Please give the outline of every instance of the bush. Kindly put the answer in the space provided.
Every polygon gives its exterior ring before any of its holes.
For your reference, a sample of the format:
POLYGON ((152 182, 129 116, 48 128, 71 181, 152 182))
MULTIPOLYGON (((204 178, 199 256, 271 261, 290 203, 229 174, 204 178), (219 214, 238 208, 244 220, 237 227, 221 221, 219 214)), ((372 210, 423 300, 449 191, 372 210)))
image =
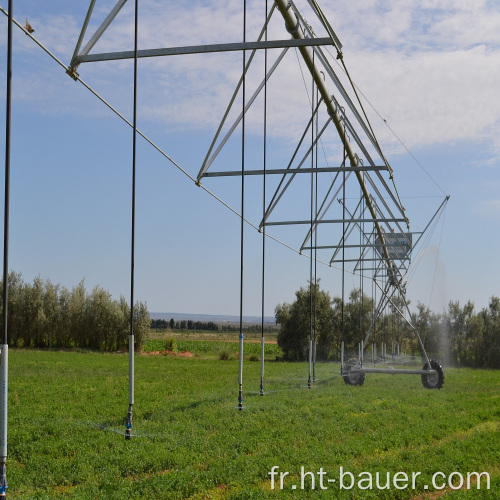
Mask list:
POLYGON ((249 361, 256 362, 260 360, 260 357, 256 354, 251 354, 249 357, 249 361))
POLYGON ((174 338, 167 338, 165 344, 165 349, 169 351, 174 352, 176 351, 176 343, 174 338))
POLYGON ((225 361, 229 360, 232 358, 232 354, 228 347, 223 347, 219 352, 219 359, 225 361))

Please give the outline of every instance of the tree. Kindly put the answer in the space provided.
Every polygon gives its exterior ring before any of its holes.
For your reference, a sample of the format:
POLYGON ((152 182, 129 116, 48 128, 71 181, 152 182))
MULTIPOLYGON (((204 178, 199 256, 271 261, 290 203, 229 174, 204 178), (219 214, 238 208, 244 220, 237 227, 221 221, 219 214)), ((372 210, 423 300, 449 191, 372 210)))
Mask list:
POLYGON ((278 344, 283 351, 285 358, 291 360, 301 360, 305 359, 309 345, 309 340, 311 333, 311 326, 316 332, 316 337, 324 352, 329 352, 329 346, 332 330, 332 320, 331 299, 329 293, 320 289, 319 281, 311 287, 310 282, 306 289, 302 287, 296 293, 296 300, 291 304, 284 303, 276 306, 275 311, 276 324, 280 324, 280 330, 278 334, 278 344), (312 307, 313 313, 311 317, 311 291, 312 293, 312 307))
POLYGON ((483 350, 485 354, 485 367, 490 368, 500 368, 500 298, 493 296, 490 300, 488 308, 483 309, 480 314, 484 323, 484 337, 483 350))
MULTIPOLYGON (((417 304, 417 313, 413 315, 413 323, 417 330, 424 346, 427 351, 437 350, 438 346, 438 340, 435 336, 436 329, 432 327, 435 320, 432 312, 429 308, 419 301, 417 304)), ((411 335, 411 352, 416 353, 420 352, 420 347, 416 335, 411 335)))
MULTIPOLYGON (((10 272, 8 276, 8 285, 9 289, 8 296, 8 340, 11 345, 22 345, 23 341, 23 331, 22 326, 20 323, 20 318, 23 308, 21 300, 21 293, 23 285, 22 277, 20 273, 10 272)), ((3 283, 0 279, 0 314, 3 314, 3 283)))
MULTIPOLYGON (((9 273, 9 284, 8 335, 10 345, 18 347, 33 347, 37 348, 56 347, 79 347, 106 350, 115 350, 127 345, 130 326, 130 308, 123 296, 119 302, 112 299, 108 291, 96 286, 90 295, 86 293, 84 280, 71 290, 53 284, 48 280, 43 281, 40 277, 36 277, 31 284, 23 282, 20 274, 9 273)), ((145 303, 137 303, 134 307, 134 333, 136 348, 140 349, 149 329, 150 319, 145 303)))

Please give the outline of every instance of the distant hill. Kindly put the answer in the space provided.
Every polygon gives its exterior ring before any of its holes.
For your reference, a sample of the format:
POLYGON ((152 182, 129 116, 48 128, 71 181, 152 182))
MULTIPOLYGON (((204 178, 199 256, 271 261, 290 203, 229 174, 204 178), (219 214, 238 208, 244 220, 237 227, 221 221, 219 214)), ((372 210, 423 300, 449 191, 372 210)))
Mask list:
MULTIPOLYGON (((217 324, 230 324, 239 323, 239 316, 223 315, 195 314, 191 313, 150 312, 151 319, 158 319, 169 320, 173 318, 175 321, 188 320, 204 322, 207 322, 211 321, 217 324)), ((243 316, 243 322, 249 324, 255 323, 260 324, 262 320, 260 316, 243 316)), ((264 317, 265 324, 275 324, 275 317, 264 317)))

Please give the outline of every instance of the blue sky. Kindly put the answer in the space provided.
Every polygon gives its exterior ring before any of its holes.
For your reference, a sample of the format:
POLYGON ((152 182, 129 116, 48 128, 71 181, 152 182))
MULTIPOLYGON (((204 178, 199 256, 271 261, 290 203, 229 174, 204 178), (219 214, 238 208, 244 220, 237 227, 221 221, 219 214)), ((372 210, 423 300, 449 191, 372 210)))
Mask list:
MULTIPOLYGON (((413 257, 419 264, 408 285, 408 297, 440 312, 450 300, 473 301, 478 309, 487 305, 489 297, 500 294, 500 270, 495 258, 500 248, 500 101, 496 85, 500 78, 500 5, 494 1, 429 0, 416 3, 409 0, 340 2, 319 2, 342 43, 345 61, 357 86, 370 102, 363 101, 379 141, 395 173, 395 180, 414 231, 421 229, 447 193, 452 197, 429 243, 413 257), (391 131, 395 132, 419 163, 412 158, 391 131)), ((84 278, 89 289, 98 284, 116 296, 129 296, 130 266, 131 129, 113 114, 84 87, 70 79, 58 65, 18 29, 14 29, 14 50, 10 267, 29 281, 38 275, 70 288, 84 278)), ((231 315, 239 313, 240 219, 195 184, 143 140, 139 138, 137 156, 136 299, 147 302, 149 310, 231 315)), ((139 66, 139 102, 138 127, 195 178, 241 72, 241 55, 233 53, 141 60, 139 66)), ((183 3, 145 0, 140 3, 140 49, 242 40, 241 2, 213 1, 183 3)), ((294 51, 289 52, 270 82, 268 93, 268 164, 282 168, 303 130, 310 105, 294 51)), ((89 2, 15 0, 14 17, 23 23, 28 18, 38 39, 67 65, 70 61, 89 2)), ((272 241, 267 241, 265 315, 272 315, 276 303, 293 300, 294 292, 309 279, 309 259, 272 241)), ((132 117, 132 62, 81 64, 79 75, 131 121, 132 117)), ((261 235, 248 225, 245 230, 244 315, 259 315, 261 306, 261 235)), ((133 4, 128 3, 92 52, 133 49, 133 4)), ((261 168, 263 100, 260 96, 247 116, 247 168, 261 168)), ((290 217, 309 214, 309 181, 295 184, 279 209, 290 217)), ((203 184, 238 211, 240 207, 240 179, 204 179, 203 184)), ((241 132, 236 131, 213 166, 214 170, 239 169, 241 162, 241 132)), ((259 224, 262 207, 262 178, 247 179, 245 212, 253 223, 259 224)), ((248 39, 255 39, 264 19, 264 2, 248 0, 248 39)), ((319 263, 318 275, 332 295, 340 293, 341 272, 319 263)), ((0 16, 0 87, 5 97, 6 17, 0 16)), ((282 228, 272 233, 295 249, 303 241, 297 229, 282 228)), ((325 159, 339 162, 339 140, 332 134, 322 144, 325 159)), ((89 32, 99 24, 115 2, 98 0, 89 32)), ((288 38, 279 13, 274 14, 268 38, 288 38)), ((257 58, 247 81, 250 93, 263 74, 262 58, 257 58)), ((321 28, 305 1, 296 2, 319 36, 321 28)), ((359 278, 348 274, 346 288, 359 286, 359 278)), ((2 97, 0 112, 5 117, 5 101, 2 97)), ((2 118, 0 132, 6 137, 2 118)))

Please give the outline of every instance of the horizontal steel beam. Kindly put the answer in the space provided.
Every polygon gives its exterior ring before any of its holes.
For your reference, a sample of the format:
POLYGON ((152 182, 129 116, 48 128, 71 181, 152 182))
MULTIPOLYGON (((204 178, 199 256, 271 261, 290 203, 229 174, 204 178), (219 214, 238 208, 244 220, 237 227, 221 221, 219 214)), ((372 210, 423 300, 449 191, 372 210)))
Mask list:
MULTIPOLYGON (((351 259, 339 259, 331 260, 330 263, 352 262, 361 262, 359 261, 368 262, 376 262, 387 259, 380 257, 378 258, 365 258, 359 259, 361 258, 351 259)), ((401 259, 397 258, 393 258, 392 261, 403 261, 410 260, 407 258, 403 258, 401 259)))
POLYGON ((366 368, 351 368, 348 373, 380 373, 396 375, 402 374, 419 375, 433 375, 437 373, 435 370, 408 369, 400 369, 378 368, 366 368))
MULTIPOLYGON (((331 39, 327 37, 323 38, 309 38, 301 40, 296 40, 292 39, 286 40, 260 41, 202 45, 138 50, 137 57, 141 58, 163 56, 181 55, 207 53, 223 52, 247 50, 262 49, 270 49, 290 47, 332 45, 331 39)), ((102 61, 129 59, 134 58, 134 51, 121 51, 117 52, 83 55, 76 58, 76 63, 82 63, 102 61)))
MULTIPOLYGON (((360 244, 349 244, 345 245, 334 245, 316 246, 312 247, 308 246, 306 247, 302 247, 303 250, 318 249, 331 249, 354 248, 382 248, 382 245, 378 244, 379 245, 369 244, 362 245, 360 244)), ((385 245, 391 247, 394 245, 385 245)), ((347 219, 345 220, 349 220, 351 219, 347 219)), ((367 233, 370 234, 372 233, 367 233)))
MULTIPOLYGON (((343 222, 352 223, 377 223, 404 222, 404 219, 392 219, 380 218, 374 219, 371 218, 367 219, 341 219, 319 220, 313 221, 318 224, 333 223, 345 223, 343 222)), ((287 221, 267 222, 263 225, 268 226, 291 225, 300 225, 311 224, 311 220, 299 220, 297 221, 287 221)))
MULTIPOLYGON (((358 170, 362 171, 387 170, 387 166, 364 166, 354 167, 348 166, 350 167, 331 167, 317 168, 279 169, 253 170, 245 170, 244 175, 269 175, 280 174, 313 173, 338 172, 358 170)), ((239 170, 237 171, 206 172, 202 177, 213 177, 236 176, 241 176, 243 171, 239 170)))

